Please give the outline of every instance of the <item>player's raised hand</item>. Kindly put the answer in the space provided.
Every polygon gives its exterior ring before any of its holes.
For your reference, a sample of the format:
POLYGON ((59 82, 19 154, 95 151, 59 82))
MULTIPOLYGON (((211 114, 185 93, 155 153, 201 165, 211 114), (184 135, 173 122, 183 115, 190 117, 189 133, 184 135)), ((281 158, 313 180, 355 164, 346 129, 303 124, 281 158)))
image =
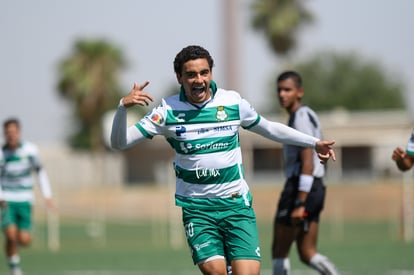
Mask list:
POLYGON ((396 147, 393 152, 392 155, 392 159, 395 161, 400 161, 404 159, 406 155, 405 150, 401 149, 403 148, 397 147, 396 147))
POLYGON ((126 107, 130 107, 135 105, 148 106, 150 101, 153 102, 153 100, 152 96, 144 92, 143 91, 145 87, 149 84, 149 81, 145 81, 142 85, 138 85, 138 83, 134 81, 134 85, 129 94, 122 99, 122 105, 126 107))
POLYGON ((335 162, 336 158, 335 153, 332 147, 332 145, 336 142, 334 141, 318 141, 316 144, 315 149, 318 154, 319 159, 320 159, 322 164, 325 164, 331 157, 335 162))

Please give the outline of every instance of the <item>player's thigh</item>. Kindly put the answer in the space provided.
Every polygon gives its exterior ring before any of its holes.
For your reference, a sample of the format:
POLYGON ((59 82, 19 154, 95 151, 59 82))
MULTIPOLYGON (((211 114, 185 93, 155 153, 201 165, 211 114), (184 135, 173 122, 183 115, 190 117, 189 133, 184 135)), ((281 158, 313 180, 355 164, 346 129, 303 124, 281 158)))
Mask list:
POLYGON ((256 260, 236 260, 232 261, 232 274, 235 275, 255 275, 260 273, 260 261, 256 260))
POLYGON ((220 227, 224 234, 224 241, 226 257, 230 262, 234 260, 255 260, 260 261, 261 258, 257 225, 254 210, 250 207, 244 207, 242 208, 229 210, 223 212, 223 216, 220 223, 220 227))
POLYGON ((17 227, 17 220, 18 218, 17 213, 17 209, 16 204, 8 202, 6 207, 2 208, 1 213, 1 222, 3 230, 5 230, 9 227, 13 225, 17 227))
POLYGON ((305 207, 308 214, 307 218, 305 218, 309 221, 312 221, 319 222, 320 216, 321 213, 324 207, 325 200, 326 194, 326 188, 324 184, 323 183, 322 179, 318 178, 315 178, 312 187, 311 191, 308 194, 305 207))
POLYGON ((185 230, 187 241, 191 251, 194 264, 202 263, 207 259, 217 256, 225 257, 224 242, 223 237, 219 228, 215 211, 207 211, 195 209, 189 209, 183 208, 182 211, 184 228, 185 230))
POLYGON ((30 231, 32 227, 32 205, 28 202, 20 202, 22 203, 17 203, 16 207, 17 217, 17 225, 19 229, 20 230, 30 232, 30 231))
POLYGON ((203 274, 225 275, 227 274, 227 269, 226 262, 224 258, 220 259, 216 259, 198 264, 198 266, 200 270, 203 274))
POLYGON ((287 225, 291 225, 291 213, 294 208, 294 202, 297 196, 298 177, 294 177, 292 178, 288 178, 286 181, 277 204, 277 207, 275 217, 277 223, 281 223, 287 225))

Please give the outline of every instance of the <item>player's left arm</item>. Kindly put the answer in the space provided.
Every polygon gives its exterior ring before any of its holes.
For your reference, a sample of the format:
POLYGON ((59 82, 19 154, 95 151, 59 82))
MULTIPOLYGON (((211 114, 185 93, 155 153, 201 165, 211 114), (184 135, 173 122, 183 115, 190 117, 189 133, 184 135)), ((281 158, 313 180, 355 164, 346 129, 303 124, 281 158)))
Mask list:
POLYGON ((55 208, 55 204, 53 199, 52 196, 52 191, 48 175, 42 164, 37 146, 33 145, 32 144, 31 151, 31 157, 30 159, 32 164, 32 168, 33 168, 37 175, 37 181, 39 185, 47 207, 52 209, 55 208))
POLYGON ((281 143, 299 146, 303 147, 314 148, 318 155, 318 156, 322 163, 326 163, 329 159, 336 160, 335 153, 333 147, 332 147, 335 141, 331 141, 319 140, 319 139, 296 130, 281 123, 269 121, 262 117, 261 117, 260 121, 254 126, 250 128, 251 131, 263 136, 267 138, 281 143))
POLYGON ((301 163, 302 166, 301 173, 299 177, 299 181, 297 197, 295 199, 296 201, 301 202, 299 207, 297 207, 293 210, 290 217, 294 220, 300 221, 304 218, 305 214, 305 203, 308 197, 308 194, 311 190, 314 178, 313 175, 313 150, 310 148, 303 148, 300 153, 301 163))
POLYGON ((396 147, 393 152, 392 154, 392 158, 396 163, 397 166, 399 170, 404 171, 411 169, 414 164, 414 156, 407 154, 405 150, 399 147, 396 147))
POLYGON ((56 207, 54 201, 52 197, 52 191, 48 175, 46 171, 42 166, 38 166, 36 169, 37 174, 38 178, 38 182, 43 196, 45 200, 47 207, 52 209, 56 207))

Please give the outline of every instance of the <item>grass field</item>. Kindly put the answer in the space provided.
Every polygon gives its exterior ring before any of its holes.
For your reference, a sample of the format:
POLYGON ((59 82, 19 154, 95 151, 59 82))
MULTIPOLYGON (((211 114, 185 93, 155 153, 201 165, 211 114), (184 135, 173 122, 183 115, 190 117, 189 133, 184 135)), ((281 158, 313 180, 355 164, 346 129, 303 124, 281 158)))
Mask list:
MULTIPOLYGON (((60 221, 60 249, 55 252, 48 250, 44 208, 40 204, 35 207, 35 216, 34 241, 30 248, 21 250, 22 265, 26 275, 177 275, 200 274, 197 268, 193 266, 180 221, 180 209, 174 206, 173 197, 173 188, 155 187, 123 188, 100 188, 65 190, 59 190, 58 196, 60 221)), ((342 275, 403 275, 414 274, 414 242, 404 243, 401 239, 401 201, 403 191, 400 184, 388 183, 378 184, 341 184, 329 186, 326 207, 323 211, 318 251, 329 256, 336 264, 342 275)), ((272 218, 274 213, 276 200, 280 191, 280 186, 253 186, 254 206, 258 219, 261 244, 262 264, 261 274, 270 275, 271 264, 270 253, 272 218)), ((292 275, 316 275, 317 273, 300 263, 294 247, 291 254, 292 275)), ((1 249, 0 274, 7 274, 4 253, 1 249)))
MULTIPOLYGON (((172 248, 169 236, 171 229, 168 224, 161 221, 139 221, 132 223, 123 222, 99 224, 95 224, 88 220, 64 219, 60 225, 60 249, 56 252, 49 251, 47 247, 46 224, 36 224, 34 234, 35 240, 30 248, 21 250, 22 264, 26 275, 113 275, 146 274, 151 275, 184 274, 199 274, 198 269, 192 265, 189 251, 183 239, 176 240, 176 248, 172 248)), ((393 275, 414 274, 414 243, 406 244, 399 240, 395 225, 386 222, 368 223, 348 223, 339 226, 326 220, 321 227, 319 249, 321 253, 328 255, 337 265, 342 274, 358 274, 393 275)), ((261 274, 270 274, 270 243, 271 223, 259 222, 259 228, 263 261, 261 274)), ((295 249, 291 253, 292 275, 306 274, 317 274, 298 262, 295 249)), ((4 264, 0 264, 0 274, 4 274, 7 270, 4 264)), ((2 254, 4 263, 4 251, 2 254)), ((182 236, 180 231, 178 236, 182 236)))

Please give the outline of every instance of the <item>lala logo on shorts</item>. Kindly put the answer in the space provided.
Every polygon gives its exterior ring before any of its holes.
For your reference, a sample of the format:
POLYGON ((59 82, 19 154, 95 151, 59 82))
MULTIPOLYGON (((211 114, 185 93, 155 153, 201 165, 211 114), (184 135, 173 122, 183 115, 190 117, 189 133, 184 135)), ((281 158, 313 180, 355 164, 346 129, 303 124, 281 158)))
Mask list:
POLYGON ((210 245, 210 241, 207 241, 207 242, 200 244, 195 244, 194 247, 196 251, 198 251, 205 247, 206 247, 210 245))

